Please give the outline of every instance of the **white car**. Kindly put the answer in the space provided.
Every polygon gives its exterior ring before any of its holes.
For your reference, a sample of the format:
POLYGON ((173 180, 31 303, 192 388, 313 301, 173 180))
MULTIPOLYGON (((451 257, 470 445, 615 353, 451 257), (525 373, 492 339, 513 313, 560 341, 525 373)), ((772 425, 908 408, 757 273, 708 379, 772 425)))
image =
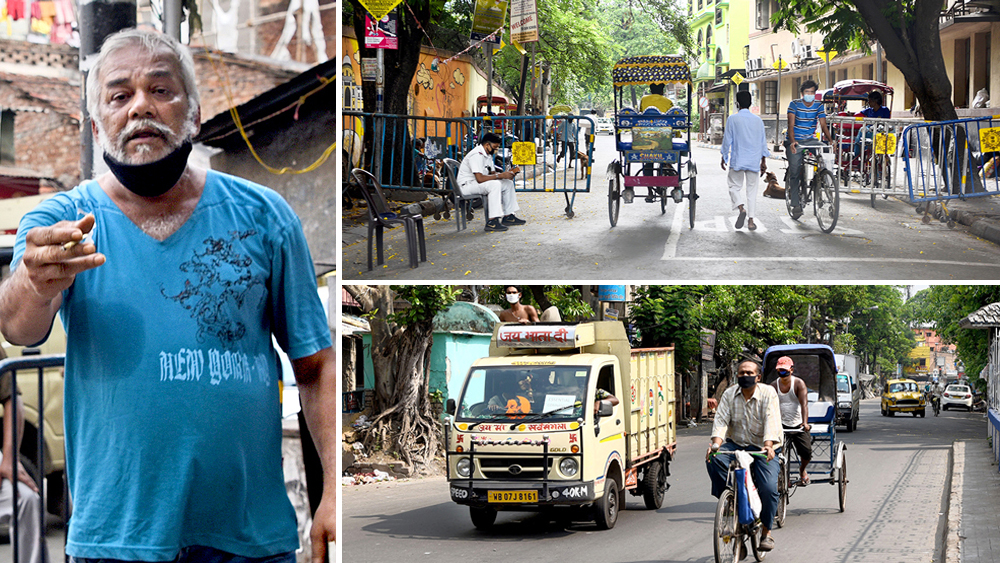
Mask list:
POLYGON ((614 134, 614 119, 609 117, 598 117, 596 121, 596 125, 595 134, 606 133, 612 135, 614 134))
POLYGON ((942 401, 941 406, 942 410, 948 410, 949 407, 963 407, 967 410, 971 411, 973 400, 973 395, 971 389, 966 385, 951 384, 947 386, 942 396, 942 401))

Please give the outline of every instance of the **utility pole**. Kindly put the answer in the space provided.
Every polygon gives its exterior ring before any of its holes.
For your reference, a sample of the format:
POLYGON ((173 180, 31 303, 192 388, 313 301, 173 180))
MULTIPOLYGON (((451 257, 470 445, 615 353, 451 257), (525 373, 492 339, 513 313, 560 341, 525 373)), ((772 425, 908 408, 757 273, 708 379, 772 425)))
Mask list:
MULTIPOLYGON (((86 83, 89 72, 104 40, 110 35, 120 30, 136 26, 137 16, 136 0, 79 0, 79 25, 81 45, 79 53, 79 65, 84 85, 86 83)), ((86 87, 82 89, 81 150, 81 179, 92 178, 95 152, 89 114, 87 108, 86 87)), ((179 0, 168 0, 177 2, 179 7, 179 0)))

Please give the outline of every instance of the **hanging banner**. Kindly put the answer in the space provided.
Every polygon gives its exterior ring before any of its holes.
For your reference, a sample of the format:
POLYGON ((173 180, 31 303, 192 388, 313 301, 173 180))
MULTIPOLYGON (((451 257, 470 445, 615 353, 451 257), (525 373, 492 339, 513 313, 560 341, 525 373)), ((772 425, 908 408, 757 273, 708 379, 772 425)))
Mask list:
POLYGON ((472 41, 481 41, 494 44, 500 44, 501 40, 498 34, 487 40, 492 34, 504 26, 506 17, 507 5, 507 0, 476 0, 471 37, 472 41))
POLYGON ((535 0, 512 0, 511 5, 510 30, 512 41, 520 43, 534 42, 539 40, 538 32, 537 13, 535 0))
POLYGON ((359 0, 361 4, 372 17, 377 21, 381 20, 386 15, 393 10, 396 6, 400 4, 402 0, 359 0))
POLYGON ((397 14, 395 12, 385 15, 381 20, 376 20, 366 13, 366 19, 364 43, 366 48, 387 49, 398 49, 398 36, 397 32, 398 18, 397 14))

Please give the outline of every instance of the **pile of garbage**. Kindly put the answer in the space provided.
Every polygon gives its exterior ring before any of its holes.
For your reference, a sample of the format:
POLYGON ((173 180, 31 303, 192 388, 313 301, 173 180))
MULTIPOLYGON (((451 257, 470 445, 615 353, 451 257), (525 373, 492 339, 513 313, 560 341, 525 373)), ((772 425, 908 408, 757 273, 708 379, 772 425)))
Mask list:
POLYGON ((346 475, 342 477, 342 486, 347 486, 362 485, 383 482, 395 481, 397 479, 386 472, 376 469, 371 472, 364 472, 351 475, 346 475))

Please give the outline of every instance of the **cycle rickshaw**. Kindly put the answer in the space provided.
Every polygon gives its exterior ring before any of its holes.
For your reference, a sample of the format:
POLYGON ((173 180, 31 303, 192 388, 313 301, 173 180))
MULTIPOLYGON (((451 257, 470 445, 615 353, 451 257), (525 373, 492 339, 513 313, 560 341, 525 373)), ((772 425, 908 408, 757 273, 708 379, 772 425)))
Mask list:
MULTIPOLYGON (((843 513, 846 505, 847 474, 846 445, 837 438, 835 427, 837 403, 836 378, 837 370, 833 349, 828 346, 819 344, 802 344, 771 346, 764 354, 762 381, 770 385, 779 377, 775 368, 778 358, 788 355, 794 362, 793 374, 804 381, 809 391, 809 422, 812 427, 810 431, 812 438, 812 457, 807 470, 810 484, 828 483, 837 486, 839 509, 843 513)), ((783 526, 788 502, 799 485, 799 462, 794 448, 788 447, 786 439, 781 454, 783 464, 778 483, 779 501, 776 519, 777 526, 783 526)))
MULTIPOLYGON (((837 122, 832 124, 831 131, 836 140, 836 161, 841 182, 847 184, 853 180, 866 187, 888 188, 890 183, 891 165, 889 155, 885 154, 884 146, 876 151, 876 139, 885 136, 885 124, 855 122, 837 122)), ((835 110, 831 117, 855 118, 857 112, 863 109, 871 92, 879 92, 882 96, 885 107, 891 109, 894 90, 891 86, 872 80, 851 79, 838 82, 832 88, 817 91, 817 100, 825 104, 833 104, 835 110), (860 107, 853 107, 851 112, 847 110, 849 102, 860 102, 860 107)), ((876 195, 873 190, 871 194, 871 203, 874 208, 876 195)), ((883 198, 889 197, 883 193, 883 198)))
POLYGON ((621 203, 632 204, 637 186, 647 188, 645 202, 660 203, 661 213, 665 213, 668 199, 679 204, 688 199, 690 228, 694 227, 697 195, 696 188, 697 167, 691 156, 690 119, 692 82, 689 66, 680 55, 627 57, 617 62, 612 71, 614 89, 615 137, 619 158, 608 165, 609 191, 609 216, 612 228, 617 224, 621 203), (636 108, 625 106, 623 98, 626 86, 647 86, 652 84, 686 85, 686 105, 684 109, 674 106, 664 113, 654 107, 640 113, 636 108), (686 131, 684 138, 675 138, 675 132, 686 131))

